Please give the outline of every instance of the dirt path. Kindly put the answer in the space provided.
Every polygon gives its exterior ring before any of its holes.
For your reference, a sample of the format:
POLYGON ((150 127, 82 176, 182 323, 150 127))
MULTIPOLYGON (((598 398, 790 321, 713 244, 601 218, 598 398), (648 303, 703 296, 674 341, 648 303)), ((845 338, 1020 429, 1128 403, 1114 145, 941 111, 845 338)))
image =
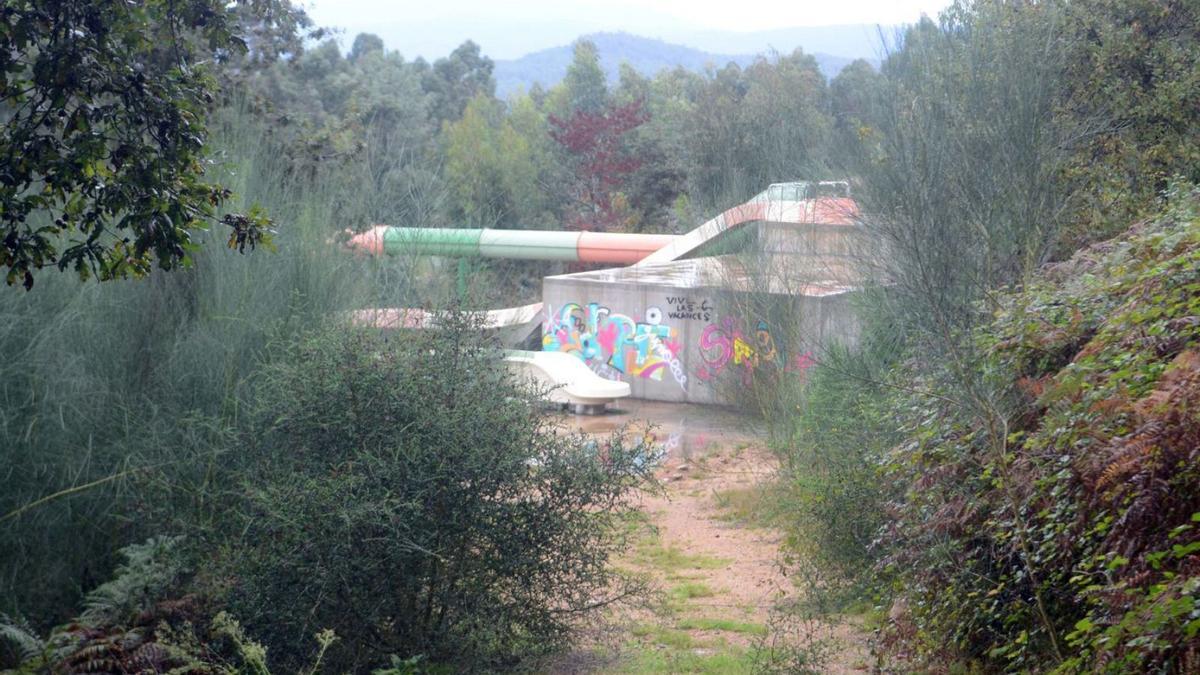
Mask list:
MULTIPOLYGON (((645 520, 635 545, 619 564, 648 578, 661 592, 655 603, 625 620, 625 636, 615 659, 599 671, 612 673, 739 673, 754 670, 754 645, 767 638, 773 619, 772 606, 798 591, 777 563, 783 534, 759 522, 764 489, 776 469, 771 454, 751 442, 724 441, 682 453, 669 454, 659 474, 665 485, 665 494, 644 497, 645 520)), ((848 623, 836 626, 805 624, 803 630, 826 652, 816 670, 833 673, 865 672, 869 663, 863 633, 848 623)), ((811 651, 817 644, 803 639, 797 643, 811 651)))

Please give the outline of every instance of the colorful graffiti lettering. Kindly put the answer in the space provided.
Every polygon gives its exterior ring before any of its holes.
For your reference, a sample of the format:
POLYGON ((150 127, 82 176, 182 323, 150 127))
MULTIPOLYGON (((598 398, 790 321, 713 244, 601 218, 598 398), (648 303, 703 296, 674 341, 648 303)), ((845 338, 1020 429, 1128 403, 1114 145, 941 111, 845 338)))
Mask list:
POLYGON ((680 386, 685 388, 687 378, 678 357, 680 346, 676 329, 662 323, 662 311, 655 306, 645 310, 644 321, 638 322, 626 315, 612 312, 609 308, 593 302, 586 305, 567 303, 556 312, 549 306, 543 334, 543 351, 560 351, 577 355, 596 372, 611 379, 618 379, 623 375, 662 381, 664 372, 669 371, 680 386))
POLYGON ((802 374, 817 362, 809 351, 789 359, 776 344, 776 340, 767 324, 762 321, 757 322, 752 336, 747 336, 741 329, 742 322, 726 316, 717 324, 706 326, 700 336, 699 353, 702 364, 697 368, 696 375, 703 381, 712 381, 730 364, 739 370, 744 384, 748 385, 752 382, 757 371, 772 370, 776 372, 789 372, 802 374))

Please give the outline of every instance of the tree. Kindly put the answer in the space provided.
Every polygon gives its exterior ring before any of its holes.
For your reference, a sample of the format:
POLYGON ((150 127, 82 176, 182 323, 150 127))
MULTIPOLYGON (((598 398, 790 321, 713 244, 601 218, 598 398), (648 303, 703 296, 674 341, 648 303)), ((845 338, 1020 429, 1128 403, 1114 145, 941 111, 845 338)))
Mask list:
POLYGON ((503 104, 480 94, 469 103, 461 119, 444 125, 445 175, 455 195, 450 216, 460 222, 473 226, 533 228, 544 221, 544 200, 538 186, 539 176, 547 159, 538 141, 545 136, 544 121, 537 118, 537 112, 528 97, 516 98, 514 110, 507 117, 503 117, 503 104))
POLYGON ((460 118, 468 103, 478 94, 495 97, 494 61, 481 54, 479 45, 469 40, 458 47, 447 57, 438 60, 423 75, 424 90, 432 96, 432 118, 439 123, 460 118))
POLYGON ((366 54, 374 52, 379 53, 384 52, 384 44, 381 38, 376 35, 368 33, 360 33, 354 40, 349 56, 350 62, 356 62, 366 54))
POLYGON ((557 196, 560 192, 558 187, 562 180, 557 157, 558 146, 550 136, 548 118, 540 109, 531 93, 510 99, 508 115, 504 124, 527 146, 533 173, 532 179, 514 194, 514 203, 522 225, 529 228, 540 228, 557 226, 561 221, 561 210, 562 200, 557 196))
MULTIPOLYGON (((664 149, 664 139, 656 134, 663 131, 662 126, 653 127, 647 123, 632 131, 628 145, 633 155, 638 158, 640 164, 628 181, 628 194, 630 205, 637 211, 639 231, 655 228, 663 221, 669 207, 683 191, 686 177, 682 169, 664 149)), ((653 84, 628 63, 621 63, 619 71, 619 83, 613 94, 613 100, 623 105, 638 101, 647 112, 647 122, 651 121, 655 116, 651 114, 648 102, 653 96, 653 84)))
POLYGON ((868 120, 873 117, 871 109, 880 76, 869 62, 859 58, 843 68, 830 83, 830 96, 835 122, 838 127, 851 126, 853 120, 868 120))
POLYGON ((854 165, 862 159, 865 147, 872 137, 880 113, 877 109, 879 100, 877 92, 881 86, 881 77, 869 62, 859 59, 846 66, 830 83, 830 97, 835 135, 834 144, 838 156, 831 157, 831 163, 835 168, 854 172, 854 165))
POLYGON ((451 217, 463 219, 466 224, 478 226, 493 226, 503 219, 506 208, 504 191, 502 186, 503 176, 500 165, 502 160, 497 143, 499 112, 495 101, 478 95, 467 106, 461 118, 454 122, 446 122, 443 129, 444 150, 446 161, 445 172, 454 194, 451 217))
POLYGON ((388 337, 328 329, 301 343, 263 377, 262 433, 255 435, 255 467, 241 477, 247 489, 226 530, 238 543, 223 549, 235 587, 227 589, 232 608, 287 672, 300 672, 314 630, 331 627, 340 638, 325 656, 329 672, 368 672, 392 655, 405 659, 421 656, 451 672, 494 672, 518 665, 520 658, 560 649, 579 619, 593 614, 640 586, 609 565, 610 556, 622 549, 636 488, 653 481, 648 447, 563 433, 537 403, 537 395, 504 371, 500 352, 466 315, 447 313, 436 328, 388 337))
POLYGON ((237 20, 240 36, 246 45, 246 50, 222 54, 221 60, 226 66, 224 75, 232 75, 231 70, 236 70, 238 74, 265 68, 281 60, 287 60, 303 53, 305 41, 322 39, 327 33, 327 29, 315 27, 303 9, 295 6, 289 0, 274 0, 270 2, 240 2, 231 8, 237 20))
POLYGON ((626 184, 628 176, 640 168, 641 162, 628 151, 626 135, 648 119, 639 100, 628 104, 610 106, 597 113, 578 108, 567 120, 550 115, 551 135, 573 158, 575 179, 572 193, 581 208, 574 218, 576 226, 582 229, 606 229, 624 226, 623 197, 616 192, 626 184))
MULTIPOLYGON (((133 4, 114 0, 34 2, 21 0, 0 7, 0 101, 6 109, 0 140, 0 265, 8 269, 6 281, 32 287, 36 272, 48 265, 74 269, 81 277, 118 278, 147 274, 155 261, 163 270, 187 262, 195 231, 202 228, 229 192, 203 181, 204 121, 216 87, 203 60, 229 58, 247 48, 238 34, 239 7, 217 0, 199 0, 188 3, 154 0, 133 4)), ((230 246, 255 246, 267 235, 265 218, 230 215, 223 220, 233 228, 230 246)), ((258 0, 248 5, 262 16, 291 7, 281 0, 258 0)))
MULTIPOLYGON (((643 214, 643 229, 661 226, 666 218, 681 217, 684 222, 675 224, 675 228, 694 226, 689 213, 671 211, 685 192, 695 166, 695 156, 691 151, 698 107, 709 104, 697 95, 705 83, 703 77, 681 67, 660 71, 651 82, 645 102, 649 120, 636 130, 635 146, 637 155, 644 163, 631 179, 631 203, 643 214)), ((628 89, 625 78, 617 95, 620 100, 622 89, 628 89)))
POLYGON ((636 100, 645 101, 650 97, 651 87, 651 81, 643 75, 633 66, 627 62, 622 62, 619 67, 619 75, 618 84, 612 95, 617 102, 624 104, 636 100))
POLYGON ((441 195, 437 169, 426 160, 437 131, 428 118, 430 99, 423 91, 418 72, 397 53, 371 50, 361 55, 352 65, 348 79, 350 83, 347 98, 339 111, 340 123, 350 130, 354 142, 345 152, 346 157, 359 160, 347 162, 348 174, 370 182, 375 189, 365 192, 374 198, 366 199, 357 191, 339 191, 345 210, 355 226, 376 223, 428 223, 430 206, 441 195))
POLYGON ((820 175, 824 170, 833 123, 828 113, 828 87, 815 58, 798 49, 789 56, 780 56, 772 63, 760 58, 745 70, 746 93, 738 109, 741 134, 737 147, 740 162, 755 191, 772 182, 795 180, 820 175))
POLYGON ((1084 189, 1078 191, 1078 222, 1069 236, 1077 241, 1102 237, 1148 211, 1174 175, 1200 182, 1200 106, 1200 73, 1195 65, 1200 57, 1200 8, 1190 0, 1091 0, 1064 4, 1066 32, 1072 46, 1063 67, 1068 76, 1061 106, 1064 116, 1097 130, 1088 136, 1064 172, 1066 178, 1084 189))
POLYGON ((599 63, 599 53, 595 44, 588 40, 580 40, 573 47, 573 60, 568 69, 563 82, 567 105, 569 106, 568 114, 578 111, 594 114, 600 113, 608 103, 608 94, 605 75, 599 63))
POLYGON ((693 95, 696 104, 687 117, 692 132, 685 137, 686 149, 685 154, 689 159, 689 187, 693 196, 706 200, 712 206, 746 197, 753 188, 740 189, 730 185, 736 181, 730 176, 742 173, 744 169, 739 160, 739 147, 743 134, 738 123, 741 103, 746 91, 746 85, 741 68, 735 63, 730 63, 723 68, 708 74, 701 88, 693 95))

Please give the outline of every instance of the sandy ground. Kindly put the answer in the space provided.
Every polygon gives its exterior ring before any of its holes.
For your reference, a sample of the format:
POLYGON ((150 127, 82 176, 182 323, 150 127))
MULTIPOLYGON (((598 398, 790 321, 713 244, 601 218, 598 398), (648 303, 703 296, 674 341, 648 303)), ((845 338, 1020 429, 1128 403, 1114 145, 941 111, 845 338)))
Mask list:
MULTIPOLYGON (((774 458, 763 448, 761 430, 723 409, 695 406, 637 402, 619 413, 596 417, 575 417, 570 423, 590 433, 606 433, 631 421, 639 428, 647 418, 656 424, 655 438, 666 446, 666 456, 657 474, 665 487, 662 494, 642 496, 642 507, 647 519, 647 536, 617 563, 646 576, 669 598, 675 593, 671 609, 643 610, 626 619, 624 630, 643 637, 651 631, 673 631, 678 639, 679 626, 689 627, 688 619, 724 620, 762 627, 772 624, 772 606, 798 592, 778 562, 782 535, 778 530, 749 524, 735 517, 729 495, 742 495, 742 516, 746 510, 746 495, 752 500, 757 488, 770 481, 776 469, 774 458), (696 597, 678 597, 687 588, 702 589, 696 597), (663 562, 663 551, 670 551, 670 562, 663 562)), ((865 636, 854 625, 816 625, 816 633, 831 638, 836 650, 822 672, 847 673, 867 671, 869 662, 865 636)), ((745 652, 762 639, 761 632, 687 628, 688 645, 695 644, 693 651, 702 654, 724 649, 745 652)), ((590 670, 624 672, 611 664, 590 670)))
POLYGON ((714 607, 716 616, 736 614, 730 608, 744 609, 746 617, 764 623, 768 618, 767 610, 775 601, 788 593, 790 585, 778 564, 777 557, 781 536, 772 530, 743 526, 719 517, 721 509, 716 505, 717 493, 732 489, 750 487, 770 478, 773 467, 760 449, 750 446, 735 455, 723 446, 704 457, 694 457, 690 460, 671 458, 659 475, 666 484, 666 495, 644 497, 644 509, 657 529, 664 547, 681 549, 685 554, 729 561, 725 565, 701 571, 700 580, 718 592, 712 597, 694 599, 693 604, 714 607))

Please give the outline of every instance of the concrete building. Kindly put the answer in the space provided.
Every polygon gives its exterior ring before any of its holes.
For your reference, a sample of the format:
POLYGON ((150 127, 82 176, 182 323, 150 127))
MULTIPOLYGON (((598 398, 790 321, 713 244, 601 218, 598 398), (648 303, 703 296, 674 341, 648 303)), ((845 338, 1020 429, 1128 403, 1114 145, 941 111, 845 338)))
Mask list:
POLYGON ((864 234, 855 223, 856 207, 848 198, 818 198, 798 201, 753 200, 724 213, 632 266, 546 277, 543 283, 542 349, 575 354, 601 376, 628 382, 635 398, 678 402, 725 403, 736 388, 751 386, 758 378, 802 377, 831 343, 855 343, 860 330, 850 303, 856 289, 855 258, 864 234))
MULTIPOLYGON (((684 235, 377 227, 350 237, 350 246, 373 253, 555 260, 578 263, 631 264, 626 266, 545 277, 541 304, 484 312, 482 324, 499 332, 510 346, 527 346, 527 336, 544 351, 572 354, 602 377, 629 383, 633 397, 674 402, 729 403, 742 391, 785 378, 800 382, 831 344, 856 342, 860 330, 850 302, 858 289, 858 252, 864 249, 865 235, 858 223, 858 209, 845 182, 775 184, 747 202, 730 209, 684 235)), ((355 322, 384 328, 416 328, 429 324, 427 313, 410 309, 383 309, 355 313, 355 322)))

